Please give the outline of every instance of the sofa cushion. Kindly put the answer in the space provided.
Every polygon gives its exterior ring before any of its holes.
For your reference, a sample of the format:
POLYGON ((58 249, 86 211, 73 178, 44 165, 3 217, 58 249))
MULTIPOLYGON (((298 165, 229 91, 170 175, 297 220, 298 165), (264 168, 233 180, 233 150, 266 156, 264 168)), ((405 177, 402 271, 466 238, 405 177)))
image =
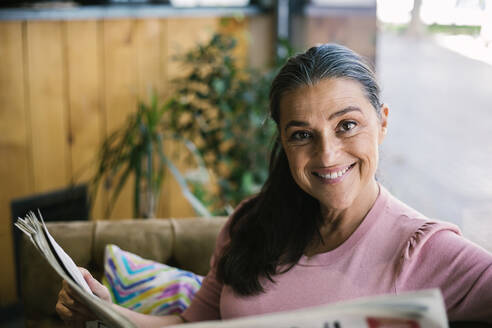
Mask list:
POLYGON ((122 250, 117 245, 107 245, 105 251, 103 284, 109 289, 114 303, 141 313, 147 314, 162 315, 180 313, 188 307, 195 293, 200 288, 203 277, 190 272, 152 261, 122 250))

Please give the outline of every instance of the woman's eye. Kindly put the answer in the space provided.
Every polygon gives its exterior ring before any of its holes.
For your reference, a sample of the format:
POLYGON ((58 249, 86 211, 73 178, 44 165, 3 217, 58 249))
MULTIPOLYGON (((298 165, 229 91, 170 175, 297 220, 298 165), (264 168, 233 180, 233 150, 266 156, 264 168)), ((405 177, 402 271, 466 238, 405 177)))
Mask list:
POLYGON ((294 141, 303 141, 308 139, 312 136, 311 135, 309 132, 305 131, 297 131, 291 135, 290 139, 294 141))
POLYGON ((353 121, 342 121, 339 125, 338 130, 341 132, 345 132, 349 131, 353 129, 357 126, 357 123, 353 121))

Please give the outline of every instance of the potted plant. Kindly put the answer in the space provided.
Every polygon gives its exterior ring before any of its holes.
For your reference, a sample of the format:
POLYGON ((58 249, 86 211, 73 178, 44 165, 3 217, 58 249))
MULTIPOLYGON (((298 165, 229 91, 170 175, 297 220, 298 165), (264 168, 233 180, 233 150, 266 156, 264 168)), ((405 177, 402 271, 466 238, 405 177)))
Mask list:
POLYGON ((215 34, 208 42, 197 46, 179 58, 187 74, 173 81, 175 91, 164 105, 160 106, 155 95, 149 105, 140 102, 138 112, 131 116, 125 126, 108 137, 101 148, 99 166, 93 181, 94 191, 103 180, 112 186, 108 210, 112 208, 117 197, 131 173, 135 174, 134 199, 134 216, 139 217, 150 217, 154 215, 161 188, 164 171, 168 168, 177 180, 185 197, 200 215, 210 215, 203 203, 215 214, 221 215, 228 214, 243 199, 259 191, 268 175, 268 153, 275 134, 275 127, 268 115, 268 90, 277 68, 294 52, 287 42, 281 40, 275 64, 268 71, 263 72, 241 67, 232 55, 237 43, 234 38, 223 34, 215 34), (199 169, 183 176, 163 151, 163 141, 166 137, 178 141, 185 146, 199 169), (205 185, 202 178, 210 171, 214 178, 215 186, 205 185))
POLYGON ((100 150, 97 170, 91 182, 91 198, 95 199, 98 187, 103 181, 110 194, 109 201, 106 207, 106 216, 109 216, 121 191, 131 174, 135 175, 133 213, 135 218, 154 218, 160 196, 164 175, 167 168, 178 182, 185 197, 200 216, 211 216, 208 211, 189 189, 185 178, 168 157, 164 154, 164 139, 169 138, 181 141, 194 156, 198 164, 202 166, 202 162, 197 152, 187 140, 174 134, 167 133, 168 129, 164 121, 165 114, 169 108, 167 104, 159 105, 157 97, 154 93, 149 104, 139 102, 137 112, 129 116, 125 125, 115 131, 105 139, 100 150))

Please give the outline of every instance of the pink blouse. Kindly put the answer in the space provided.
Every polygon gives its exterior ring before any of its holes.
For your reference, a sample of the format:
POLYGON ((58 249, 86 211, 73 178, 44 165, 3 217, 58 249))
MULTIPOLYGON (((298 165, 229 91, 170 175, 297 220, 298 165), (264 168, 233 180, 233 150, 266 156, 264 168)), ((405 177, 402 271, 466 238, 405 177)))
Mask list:
POLYGON ((401 292, 438 287, 442 291, 450 321, 479 321, 492 322, 492 254, 462 237, 458 228, 453 224, 429 219, 393 197, 382 185, 378 198, 364 220, 346 241, 334 250, 309 257, 303 256, 290 271, 274 276, 275 284, 265 279, 261 280, 266 292, 259 295, 245 297, 236 295, 229 286, 220 284, 216 279, 215 260, 228 238, 225 227, 218 237, 216 250, 212 260, 212 268, 188 309, 182 314, 187 321, 219 320, 296 309, 377 294, 397 294, 401 292))

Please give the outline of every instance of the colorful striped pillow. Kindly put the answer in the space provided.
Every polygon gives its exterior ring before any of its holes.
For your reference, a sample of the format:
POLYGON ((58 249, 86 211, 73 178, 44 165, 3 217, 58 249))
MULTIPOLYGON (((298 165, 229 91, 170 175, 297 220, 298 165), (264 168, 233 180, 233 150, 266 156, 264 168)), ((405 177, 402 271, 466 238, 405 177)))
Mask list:
POLYGON ((103 284, 109 289, 114 303, 133 310, 140 313, 158 315, 176 314, 184 311, 189 305, 194 295, 201 286, 203 277, 190 272, 142 258, 134 254, 122 250, 115 245, 107 245, 105 249, 104 273, 103 284))

